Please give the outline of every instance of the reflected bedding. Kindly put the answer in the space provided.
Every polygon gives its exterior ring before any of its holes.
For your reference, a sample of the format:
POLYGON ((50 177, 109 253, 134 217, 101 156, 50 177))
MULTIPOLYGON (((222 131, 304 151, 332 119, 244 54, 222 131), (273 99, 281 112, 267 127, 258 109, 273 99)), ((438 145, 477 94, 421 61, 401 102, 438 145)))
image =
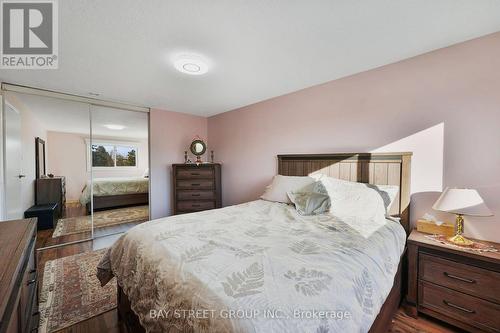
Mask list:
MULTIPOLYGON (((149 179, 142 177, 112 177, 108 178, 93 178, 93 195, 98 196, 121 195, 125 194, 148 193, 149 183, 149 179)), ((84 187, 80 196, 80 202, 83 206, 90 202, 90 180, 84 187)))

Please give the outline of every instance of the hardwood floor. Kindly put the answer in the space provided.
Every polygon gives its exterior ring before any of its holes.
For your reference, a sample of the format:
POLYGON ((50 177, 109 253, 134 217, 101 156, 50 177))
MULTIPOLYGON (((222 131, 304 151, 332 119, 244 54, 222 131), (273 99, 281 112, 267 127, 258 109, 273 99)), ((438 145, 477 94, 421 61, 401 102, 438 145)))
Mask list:
POLYGON ((404 310, 400 308, 393 319, 393 323, 391 328, 389 328, 388 333, 463 333, 467 331, 465 331, 429 317, 424 315, 419 315, 419 317, 415 319, 405 314, 404 310))
MULTIPOLYGON (((393 319, 393 325, 388 329, 388 333, 442 333, 465 332, 441 322, 425 316, 419 316, 417 319, 407 316, 401 307, 393 319)), ((80 253, 96 250, 103 247, 107 247, 111 246, 118 236, 115 235, 101 238, 93 241, 89 241, 46 250, 38 251, 38 264, 40 281, 43 281, 43 268, 46 261, 80 253)), ((121 332, 121 326, 116 309, 104 313, 74 325, 57 332, 64 333, 116 333, 121 332)), ((39 290, 42 290, 40 285, 39 290)))

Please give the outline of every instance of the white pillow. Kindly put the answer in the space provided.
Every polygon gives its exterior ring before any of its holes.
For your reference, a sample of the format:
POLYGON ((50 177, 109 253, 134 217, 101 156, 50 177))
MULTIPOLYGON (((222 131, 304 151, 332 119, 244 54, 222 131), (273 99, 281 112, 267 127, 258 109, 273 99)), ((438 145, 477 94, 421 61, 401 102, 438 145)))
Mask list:
POLYGON ((292 203, 288 197, 287 192, 293 192, 298 190, 306 186, 315 182, 316 181, 312 177, 304 176, 288 176, 276 175, 273 179, 272 183, 266 187, 266 190, 260 198, 268 201, 285 203, 290 204, 292 203))
POLYGON ((386 208, 386 212, 388 213, 396 198, 399 191, 399 186, 395 185, 378 185, 364 184, 367 186, 372 188, 377 191, 382 198, 384 202, 384 204, 386 208))
POLYGON ((325 176, 318 178, 324 185, 331 200, 331 205, 330 212, 335 215, 340 216, 350 216, 354 215, 367 218, 369 219, 386 215, 390 206, 396 197, 398 190, 398 186, 384 185, 374 185, 347 181, 325 176))

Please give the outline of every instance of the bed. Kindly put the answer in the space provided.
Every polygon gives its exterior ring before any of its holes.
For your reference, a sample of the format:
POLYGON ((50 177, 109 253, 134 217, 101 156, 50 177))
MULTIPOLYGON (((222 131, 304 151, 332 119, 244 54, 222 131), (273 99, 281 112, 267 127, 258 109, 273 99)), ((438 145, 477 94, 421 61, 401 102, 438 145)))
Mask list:
MULTIPOLYGON (((93 186, 93 207, 94 211, 136 205, 148 205, 149 178, 139 177, 110 177, 108 178, 95 178, 92 180, 93 186)), ((80 198, 80 202, 82 205, 87 207, 87 211, 90 212, 91 208, 90 201, 91 194, 89 181, 83 189, 80 198)))
POLYGON ((259 200, 220 209, 170 217, 147 222, 130 230, 112 246, 99 265, 98 276, 103 284, 115 275, 119 286, 118 299, 118 314, 130 332, 182 332, 186 331, 223 332, 385 332, 401 300, 401 258, 404 254, 408 225, 411 153, 376 154, 278 155, 278 173, 282 175, 299 176, 318 173, 342 179, 373 184, 390 184, 399 186, 400 190, 391 210, 392 218, 369 221, 352 216, 342 218, 322 215, 301 217, 291 205, 259 200))

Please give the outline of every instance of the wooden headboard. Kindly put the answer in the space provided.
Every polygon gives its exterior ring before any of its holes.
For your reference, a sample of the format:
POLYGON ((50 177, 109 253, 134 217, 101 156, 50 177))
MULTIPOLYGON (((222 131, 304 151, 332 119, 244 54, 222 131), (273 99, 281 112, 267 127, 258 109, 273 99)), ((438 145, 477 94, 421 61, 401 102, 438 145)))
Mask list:
POLYGON ((402 153, 347 153, 325 154, 302 154, 278 155, 278 174, 288 176, 306 176, 312 174, 324 174, 328 176, 351 181, 366 183, 377 185, 396 185, 401 188, 396 199, 390 210, 390 214, 394 216, 400 217, 402 225, 408 234, 410 230, 409 212, 410 194, 410 188, 411 152, 404 152, 402 153))

